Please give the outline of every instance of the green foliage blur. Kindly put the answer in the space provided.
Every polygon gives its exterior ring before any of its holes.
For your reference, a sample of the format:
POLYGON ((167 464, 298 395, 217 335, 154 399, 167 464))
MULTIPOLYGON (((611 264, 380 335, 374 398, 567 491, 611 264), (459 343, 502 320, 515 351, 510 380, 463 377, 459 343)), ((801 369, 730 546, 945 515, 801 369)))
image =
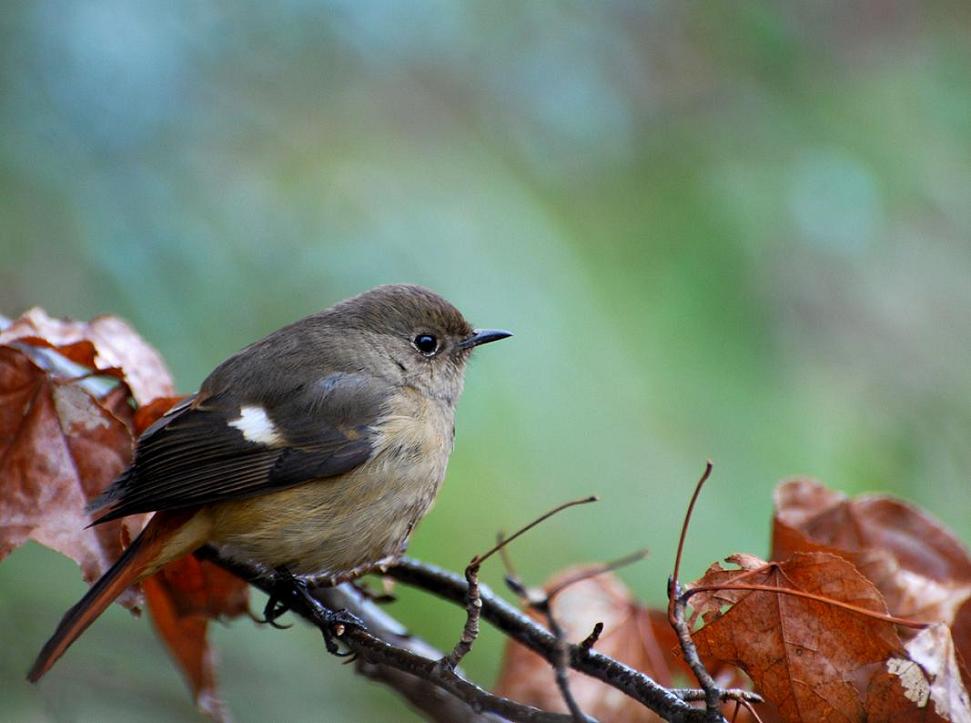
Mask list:
MULTIPOLYGON (((167 357, 181 389, 188 392, 225 356, 280 325, 382 282, 417 282, 441 291, 479 325, 509 327, 516 337, 478 352, 459 411, 457 445, 439 504, 413 536, 411 554, 457 570, 506 531, 564 500, 597 492, 599 504, 570 510, 534 531, 511 549, 520 574, 536 584, 567 564, 613 558, 647 545, 652 557, 621 574, 641 599, 660 602, 690 489, 710 456, 716 469, 700 504, 686 554, 687 579, 734 550, 767 554, 773 485, 786 475, 810 475, 846 492, 887 491, 912 499, 971 539, 971 83, 971 7, 965 2, 478 2, 157 2, 14 2, 0 3, 0 311, 12 317, 33 304, 65 317, 116 313, 130 320, 167 357)), ((84 587, 75 565, 31 543, 0 564, 0 719, 15 721, 158 721, 196 718, 184 687, 146 621, 110 610, 36 689, 22 680, 35 652, 84 587)), ((317 634, 302 626, 279 632, 244 620, 214 629, 225 699, 237 720, 413 720, 398 699, 327 657, 317 634)), ((446 648, 460 634, 461 611, 400 587, 392 609, 415 632, 446 648)), ((488 686, 498 666, 502 638, 487 629, 465 667, 488 686)), ((501 588, 501 566, 494 559, 484 578, 501 588)))

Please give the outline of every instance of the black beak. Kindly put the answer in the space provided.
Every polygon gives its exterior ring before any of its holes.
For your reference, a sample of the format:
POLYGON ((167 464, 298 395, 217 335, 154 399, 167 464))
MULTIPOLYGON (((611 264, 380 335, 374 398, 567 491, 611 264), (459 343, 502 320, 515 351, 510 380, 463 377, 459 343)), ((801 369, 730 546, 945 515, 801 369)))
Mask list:
POLYGON ((458 346, 464 349, 471 348, 510 337, 512 333, 504 330, 496 329, 476 329, 472 335, 459 342, 458 346))

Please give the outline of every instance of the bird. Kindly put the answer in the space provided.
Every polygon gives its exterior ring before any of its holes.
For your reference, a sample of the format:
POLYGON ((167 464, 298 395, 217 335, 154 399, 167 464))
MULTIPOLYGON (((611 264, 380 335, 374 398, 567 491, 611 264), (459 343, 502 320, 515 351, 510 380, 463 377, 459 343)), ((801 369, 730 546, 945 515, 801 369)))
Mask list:
POLYGON ((475 347, 512 336, 507 330, 473 328, 453 305, 428 288, 407 284, 379 286, 281 328, 226 359, 201 383, 198 392, 172 407, 139 437, 130 466, 89 506, 94 525, 138 513, 155 512, 143 530, 79 602, 69 609, 33 664, 27 679, 36 683, 121 592, 172 562, 205 546, 215 546, 223 556, 292 577, 322 576, 336 582, 352 579, 400 558, 415 525, 429 510, 441 486, 453 446, 455 406, 462 392, 467 361, 475 347))

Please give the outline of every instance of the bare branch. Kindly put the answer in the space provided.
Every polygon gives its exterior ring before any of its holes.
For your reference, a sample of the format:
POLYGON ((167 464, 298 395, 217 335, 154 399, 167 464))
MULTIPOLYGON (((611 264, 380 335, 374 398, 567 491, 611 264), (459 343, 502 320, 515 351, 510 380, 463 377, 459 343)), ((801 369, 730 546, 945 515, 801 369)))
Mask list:
MULTIPOLYGON (((444 689, 430 684, 425 679, 394 667, 362 658, 355 660, 355 669, 359 674, 388 686, 396 691, 427 718, 438 723, 450 723, 459 720, 475 723, 504 723, 510 719, 494 713, 477 712, 465 702, 444 689)), ((372 600, 350 584, 343 584, 336 587, 325 587, 314 590, 314 595, 320 598, 323 603, 334 610, 347 609, 353 610, 366 624, 369 632, 388 643, 405 649, 430 660, 440 658, 442 653, 418 637, 409 635, 404 627, 372 600)), ((462 675, 461 669, 455 673, 462 675)))
POLYGON ((441 664, 453 670, 461 660, 471 649, 479 633, 479 622, 482 604, 479 594, 478 574, 482 563, 498 551, 508 566, 510 562, 507 553, 507 547, 509 543, 558 513, 573 506, 590 503, 598 500, 595 495, 563 503, 544 513, 507 538, 501 532, 498 536, 496 544, 485 553, 473 557, 465 571, 468 590, 465 603, 467 615, 462 634, 452 651, 441 660, 441 664))
POLYGON ((441 664, 449 669, 454 670, 461 660, 470 650, 479 633, 479 622, 482 604, 479 594, 478 574, 480 566, 480 558, 476 557, 470 562, 465 571, 467 590, 465 605, 467 616, 461 637, 450 653, 441 660, 441 664))
POLYGON ((594 646, 598 641, 604 629, 604 624, 601 622, 597 622, 589 635, 579 644, 581 648, 588 650, 594 646))
MULTIPOLYGON (((552 595, 541 589, 532 589, 525 585, 515 572, 506 547, 500 547, 507 572, 505 580, 510 589, 520 598, 521 602, 545 617, 550 631, 554 636, 556 644, 553 664, 555 681, 568 710, 578 723, 588 723, 591 719, 584 714, 571 689, 568 676, 569 660, 569 647, 564 631, 558 622, 552 610, 552 595)), ((584 578, 575 575, 567 584, 584 578)))
MULTIPOLYGON (((680 697, 642 673, 595 650, 572 644, 569 648, 570 667, 598 679, 640 702, 666 719, 676 721, 703 721, 705 712, 692 707, 680 697)), ((555 665, 556 641, 554 635, 504 600, 495 595, 487 586, 481 585, 482 617, 504 633, 538 654, 549 662, 555 665)), ((417 587, 458 604, 464 604, 467 588, 464 578, 452 572, 405 557, 387 570, 386 574, 402 583, 417 587)))
POLYGON ((543 514, 529 523, 507 538, 500 535, 498 542, 490 550, 476 558, 480 564, 513 541, 546 520, 564 510, 577 505, 587 504, 598 501, 598 496, 592 495, 587 497, 563 503, 543 514))
MULTIPOLYGON (((442 664, 442 654, 418 638, 407 635, 401 625, 347 584, 334 588, 317 588, 311 592, 329 608, 345 609, 361 618, 368 629, 342 624, 331 625, 328 631, 355 655, 357 671, 392 687, 432 721, 468 720, 477 723, 498 723, 502 721, 538 721, 542 723, 566 723, 577 718, 545 711, 492 694, 464 678, 459 668, 452 670, 442 664)), ((480 584, 481 617, 555 666, 564 649, 569 667, 597 679, 622 692, 669 720, 690 723, 712 720, 705 711, 690 706, 689 701, 706 700, 706 690, 670 690, 652 680, 649 676, 592 649, 595 633, 578 645, 560 644, 556 636, 492 592, 488 587, 480 584)), ((458 574, 405 557, 386 571, 388 577, 461 605, 469 599, 469 582, 458 574)), ((222 558, 212 548, 204 548, 196 554, 232 571, 258 588, 271 593, 275 583, 266 577, 267 571, 222 558)), ((716 689, 719 700, 762 701, 758 695, 750 692, 716 689)), ((327 616, 296 601, 292 611, 317 625, 327 616)))
MULTIPOLYGON (((685 613, 688 594, 684 594, 679 580, 680 568, 687 532, 697 500, 705 483, 709 479, 713 466, 709 459, 705 468, 695 487, 686 512, 679 539, 673 572, 668 581, 668 621, 676 633, 686 662, 694 674, 704 692, 705 712, 704 720, 708 723, 716 723, 724 720, 719 707, 726 693, 717 684, 701 660, 693 641, 685 613)), ((737 702, 742 699, 734 698, 737 702)))
POLYGON ((701 660, 694 643, 685 616, 686 598, 680 594, 680 585, 675 579, 673 587, 673 591, 676 596, 670 609, 673 611, 673 626, 678 638, 685 659, 705 693, 706 716, 705 720, 717 722, 723 720, 719 707, 721 700, 721 691, 701 660))
MULTIPOLYGON (((689 503, 681 529, 674 567, 669 585, 670 586, 672 581, 677 582, 680 578, 680 567, 688 528, 696 502, 705 483, 709 478, 713 468, 712 460, 708 460, 704 471, 696 484, 695 488, 689 503)), ((673 597, 669 592, 669 604, 673 597)), ((669 606, 669 618, 672 609, 669 606)))
POLYGON ((613 561, 593 566, 563 580, 546 593, 551 600, 566 588, 581 581, 595 577, 602 574, 616 570, 644 559, 649 553, 648 549, 644 548, 613 561))
MULTIPOLYGON (((293 612, 321 628, 324 635, 339 639, 355 656, 359 669, 365 665, 364 671, 394 687, 412 703, 419 706, 435 720, 509 721, 527 721, 531 723, 566 723, 573 720, 568 716, 544 711, 491 693, 468 681, 457 672, 440 665, 438 660, 429 658, 408 648, 389 642, 358 626, 341 623, 332 624, 325 630, 321 623, 330 613, 316 597, 322 590, 313 590, 313 597, 303 598, 296 597, 289 601, 293 612), (433 692, 434 687, 444 691, 465 707, 457 717, 452 717, 456 703, 450 701, 448 713, 435 707, 442 698, 433 692), (311 609, 307 599, 322 607, 311 609)), ((279 583, 266 576, 265 570, 222 558, 213 548, 205 547, 195 553, 200 557, 212 561, 270 595, 276 592, 279 583)), ((359 603, 349 597, 344 600, 347 610, 357 614, 360 610, 359 603)), ((392 638, 400 643, 401 633, 393 633, 392 638)))

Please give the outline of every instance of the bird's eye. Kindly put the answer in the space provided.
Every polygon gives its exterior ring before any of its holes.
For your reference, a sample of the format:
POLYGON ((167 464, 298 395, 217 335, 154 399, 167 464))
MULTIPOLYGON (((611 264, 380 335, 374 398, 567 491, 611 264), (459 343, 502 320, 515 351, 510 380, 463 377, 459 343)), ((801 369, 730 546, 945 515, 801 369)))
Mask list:
POLYGON ((438 349, 439 344, 437 339, 434 335, 428 334, 419 334, 413 339, 413 344, 417 350, 426 356, 432 356, 438 349))

